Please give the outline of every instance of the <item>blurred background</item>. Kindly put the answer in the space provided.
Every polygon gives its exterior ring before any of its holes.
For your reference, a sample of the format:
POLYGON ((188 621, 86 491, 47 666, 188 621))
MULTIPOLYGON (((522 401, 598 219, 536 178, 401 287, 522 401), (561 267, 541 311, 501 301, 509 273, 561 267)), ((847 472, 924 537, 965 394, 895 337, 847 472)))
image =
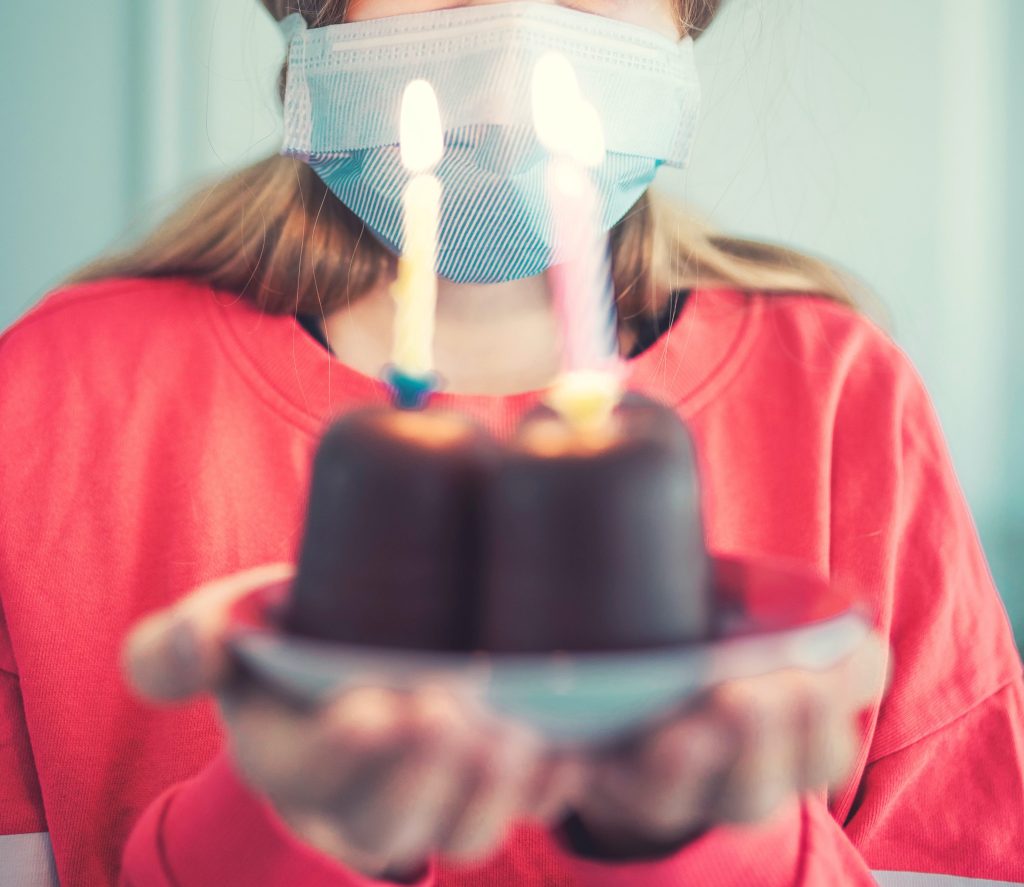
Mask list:
MULTIPOLYGON (((1024 440, 1024 163, 1024 2, 1017 0, 760 0, 732 0, 697 48, 706 91, 702 128, 689 172, 665 176, 662 185, 732 233, 778 241, 828 259, 858 275, 878 296, 869 308, 914 360, 930 388, 995 577, 1019 636, 1024 634, 1024 440)), ((10 323, 65 274, 118 241, 135 236, 175 205, 197 182, 277 151, 281 132, 275 85, 284 43, 257 0, 91 0, 87 3, 7 3, 0 38, 0 118, 6 122, 1 148, 0 223, 7 281, 0 292, 0 328, 10 323)))

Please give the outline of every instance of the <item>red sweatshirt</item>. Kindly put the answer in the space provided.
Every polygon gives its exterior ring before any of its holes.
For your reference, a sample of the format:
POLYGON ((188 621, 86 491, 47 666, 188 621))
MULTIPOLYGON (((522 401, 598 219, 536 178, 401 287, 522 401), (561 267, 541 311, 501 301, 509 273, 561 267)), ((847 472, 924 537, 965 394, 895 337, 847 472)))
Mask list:
MULTIPOLYGON (((124 280, 53 292, 0 339, 0 884, 123 885, 135 887, 277 887, 373 884, 293 840, 270 808, 235 777, 210 700, 159 710, 133 698, 118 666, 122 640, 139 617, 169 605, 205 580, 296 554, 312 451, 329 416, 385 398, 383 385, 338 363, 290 318, 262 315, 242 298, 188 282, 124 280)), ((1024 883, 1024 693, 1021 664, 930 399, 908 357, 870 321, 843 306, 811 296, 750 294, 710 289, 695 292, 672 331, 630 364, 630 386, 674 405, 696 436, 708 546, 720 554, 797 556, 855 589, 892 647, 895 683, 865 719, 855 776, 843 791, 796 797, 764 824, 715 829, 670 859, 605 865, 580 858, 535 822, 522 821, 490 862, 470 869, 435 858, 424 884, 432 887, 694 885, 725 887, 872 884, 871 869, 1024 883)), ((471 413, 502 437, 538 396, 441 396, 442 403, 471 413)), ((876 873, 885 885, 962 885, 960 880, 876 873)))

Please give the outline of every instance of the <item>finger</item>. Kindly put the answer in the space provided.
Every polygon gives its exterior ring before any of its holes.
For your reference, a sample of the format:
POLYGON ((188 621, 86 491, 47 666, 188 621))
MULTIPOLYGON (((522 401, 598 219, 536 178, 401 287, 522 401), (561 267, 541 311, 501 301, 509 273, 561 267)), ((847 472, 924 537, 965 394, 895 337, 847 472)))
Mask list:
POLYGON ((438 848, 454 859, 472 860, 481 858, 499 845, 512 821, 522 813, 527 786, 524 774, 530 772, 540 759, 542 745, 535 735, 519 725, 506 723, 478 737, 473 754, 469 757, 463 791, 438 838, 438 848))
POLYGON ((826 785, 830 789, 842 788, 853 773, 859 748, 857 732, 851 724, 848 718, 834 716, 831 720, 826 747, 825 760, 823 764, 826 785))
POLYGON ((324 816, 321 812, 285 807, 277 807, 277 813, 290 831, 306 844, 362 874, 372 878, 380 878, 390 865, 388 859, 380 854, 366 853, 349 842, 330 818, 324 816))
POLYGON ((892 661, 887 643, 878 634, 872 633, 855 652, 833 670, 811 674, 802 703, 814 707, 814 712, 803 711, 803 727, 811 732, 804 737, 806 748, 804 783, 815 780, 814 786, 826 785, 833 789, 844 784, 854 770, 861 731, 860 715, 869 706, 877 705, 885 693, 891 678, 892 661))
POLYGON ((790 691, 774 674, 771 679, 755 679, 730 683, 717 689, 715 702, 718 713, 732 733, 734 747, 739 751, 726 775, 715 803, 717 818, 727 821, 744 823, 760 821, 768 817, 794 787, 792 737, 788 728, 792 719, 790 691))
POLYGON ((662 729, 656 734, 645 755, 645 764, 656 777, 650 810, 654 826, 661 826, 663 836, 670 836, 708 822, 709 811, 737 754, 736 742, 729 736, 713 713, 706 709, 697 709, 662 729))
POLYGON ((294 565, 279 563, 253 568, 209 583, 194 591, 173 607, 149 616, 130 633, 123 647, 122 663, 130 683, 144 696, 154 701, 176 701, 217 687, 230 671, 229 660, 223 644, 223 633, 231 606, 240 597, 260 587, 289 578, 294 572, 294 565))
POLYGON ((805 677, 797 682, 798 692, 794 700, 792 726, 796 753, 794 764, 795 788, 801 791, 819 788, 828 784, 836 769, 836 741, 835 728, 837 721, 833 711, 834 707, 828 695, 828 686, 821 681, 805 677))
POLYGON ((872 643, 859 660, 850 660, 837 672, 807 675, 801 686, 795 730, 802 747, 800 779, 802 788, 834 787, 847 779, 855 764, 860 734, 858 713, 866 704, 877 703, 885 678, 887 651, 884 644, 872 643))
POLYGON ((548 825, 558 822, 579 800, 582 794, 586 777, 586 766, 583 760, 574 755, 550 753, 542 758, 531 775, 524 796, 523 815, 548 825))
POLYGON ((858 709, 878 701, 886 691, 891 681, 892 669, 892 662, 888 645, 877 633, 871 633, 854 653, 843 664, 840 674, 845 697, 858 709))
POLYGON ((401 739, 402 702, 395 691, 373 687, 359 687, 349 691, 314 715, 303 714, 283 706, 270 696, 253 696, 235 710, 230 721, 229 740, 239 766, 276 805, 314 808, 359 803, 363 795, 370 790, 377 775, 400 750, 401 739))
POLYGON ((404 752, 385 772, 376 774, 372 795, 353 805, 351 792, 345 793, 346 808, 335 807, 338 820, 356 845, 364 851, 382 855, 394 863, 411 864, 423 858, 429 851, 441 817, 461 788, 462 762, 472 745, 473 725, 455 699, 440 688, 425 688, 411 695, 401 728, 404 752))
POLYGON ((593 772, 593 782, 589 790, 600 794, 599 807, 618 819, 627 818, 649 837, 658 840, 669 840, 706 822, 724 772, 736 755, 730 744, 731 739, 707 710, 695 709, 661 727, 649 737, 627 758, 611 756, 596 763, 593 772))

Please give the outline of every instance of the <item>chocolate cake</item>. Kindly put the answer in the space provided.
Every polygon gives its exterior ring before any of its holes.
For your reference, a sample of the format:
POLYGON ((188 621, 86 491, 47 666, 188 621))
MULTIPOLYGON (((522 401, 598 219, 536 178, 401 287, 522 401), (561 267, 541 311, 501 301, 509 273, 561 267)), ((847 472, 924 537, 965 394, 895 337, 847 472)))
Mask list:
POLYGON ((483 492, 486 535, 483 554, 482 607, 479 646, 492 652, 609 651, 663 647, 707 638, 713 629, 711 564, 705 548, 694 447, 688 430, 671 409, 632 394, 617 409, 612 422, 600 430, 586 433, 572 428, 552 410, 541 409, 526 418, 516 439, 495 466, 483 492))
POLYGON ((284 618, 284 629, 304 636, 351 644, 423 650, 466 651, 473 648, 477 593, 480 478, 495 446, 489 437, 470 421, 452 413, 374 408, 353 413, 332 424, 320 443, 314 461, 310 495, 296 578, 284 618))
POLYGON ((382 408, 358 412, 334 423, 324 436, 315 459, 305 531, 296 579, 284 619, 285 630, 310 637, 357 645, 452 652, 545 653, 556 651, 613 651, 655 648, 708 638, 712 632, 711 563, 705 550, 694 448, 688 430, 671 409, 632 394, 616 409, 613 420, 595 432, 575 429, 551 409, 541 408, 526 416, 513 443, 502 448, 471 422, 452 414, 382 408))

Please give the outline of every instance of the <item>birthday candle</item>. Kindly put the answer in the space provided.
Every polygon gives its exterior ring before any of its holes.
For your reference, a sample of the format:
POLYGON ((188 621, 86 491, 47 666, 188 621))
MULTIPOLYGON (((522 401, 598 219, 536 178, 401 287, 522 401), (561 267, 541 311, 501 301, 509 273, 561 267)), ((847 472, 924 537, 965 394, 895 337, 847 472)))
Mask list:
POLYGON ((581 94, 575 72, 565 56, 549 52, 538 61, 533 77, 533 111, 538 138, 552 154, 545 179, 555 232, 555 254, 550 279, 563 345, 562 374, 550 391, 549 404, 577 424, 598 424, 608 418, 621 395, 622 364, 619 359, 608 239, 600 226, 601 206, 589 170, 602 165, 606 152, 602 125, 596 109, 581 94))
POLYGON ((443 155, 443 133, 436 95, 429 82, 418 80, 410 83, 403 96, 400 131, 402 163, 412 176, 402 195, 404 242, 396 280, 391 290, 396 306, 392 359, 395 370, 409 378, 428 378, 433 372, 433 342, 437 288, 436 268, 442 191, 440 181, 431 173, 443 155))
POLYGON ((568 372, 609 369, 617 356, 617 341, 607 240, 595 224, 601 213, 596 191, 586 170, 566 157, 555 157, 550 161, 547 172, 547 192, 556 229, 556 260, 550 276, 563 338, 563 371, 568 372))

